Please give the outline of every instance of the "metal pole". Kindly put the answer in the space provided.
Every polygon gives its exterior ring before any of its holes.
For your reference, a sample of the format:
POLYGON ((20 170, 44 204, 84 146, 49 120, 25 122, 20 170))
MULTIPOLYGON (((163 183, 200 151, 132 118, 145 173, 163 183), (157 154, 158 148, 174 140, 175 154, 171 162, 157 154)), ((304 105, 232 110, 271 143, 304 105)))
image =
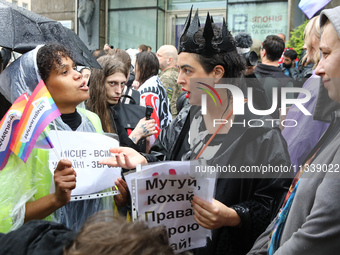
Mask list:
POLYGON ((228 0, 226 0, 226 23, 228 26, 228 0))
POLYGON ((74 31, 77 35, 78 33, 78 0, 75 0, 75 11, 74 26, 74 31))
POLYGON ((286 42, 288 42, 290 38, 290 31, 292 27, 292 22, 291 20, 293 16, 294 18, 294 13, 291 12, 294 12, 294 8, 291 7, 294 6, 294 0, 288 0, 288 10, 287 25, 286 38, 286 42))
MULTIPOLYGON (((108 40, 108 32, 109 34, 108 27, 109 27, 108 20, 108 13, 109 5, 108 0, 106 0, 105 9, 105 43, 109 43, 108 40)), ((111 41, 110 44, 111 45, 112 45, 111 41)))

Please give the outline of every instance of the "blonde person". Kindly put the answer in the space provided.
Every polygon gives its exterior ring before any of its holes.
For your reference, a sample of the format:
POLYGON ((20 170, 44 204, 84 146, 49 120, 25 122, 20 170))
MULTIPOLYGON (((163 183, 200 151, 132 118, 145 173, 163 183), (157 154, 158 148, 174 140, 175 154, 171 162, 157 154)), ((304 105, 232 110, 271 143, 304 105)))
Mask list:
MULTIPOLYGON (((299 108, 294 105, 290 107, 286 117, 288 121, 287 124, 290 125, 289 120, 295 120, 297 124, 294 129, 286 128, 281 132, 287 142, 289 154, 290 154, 291 162, 294 167, 295 171, 298 171, 300 166, 303 162, 310 151, 316 144, 319 139, 328 127, 328 123, 313 119, 313 116, 307 116, 301 112, 299 108)), ((319 47, 321 34, 319 16, 316 16, 309 21, 305 28, 304 35, 304 48, 306 49, 306 53, 302 61, 306 61, 309 64, 313 64, 315 69, 320 59, 319 47)), ((319 86, 321 80, 320 76, 316 75, 313 69, 312 76, 304 81, 303 88, 307 90, 311 93, 311 97, 309 101, 304 104, 304 106, 310 113, 314 113, 314 109, 318 98, 319 86)), ((302 93, 297 98, 304 98, 306 94, 302 93)))

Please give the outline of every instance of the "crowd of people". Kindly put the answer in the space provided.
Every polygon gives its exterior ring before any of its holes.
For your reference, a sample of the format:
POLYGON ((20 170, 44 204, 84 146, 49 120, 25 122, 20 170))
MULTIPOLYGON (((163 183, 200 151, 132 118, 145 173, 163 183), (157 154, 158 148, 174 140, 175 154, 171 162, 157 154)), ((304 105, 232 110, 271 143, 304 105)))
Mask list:
POLYGON ((337 63, 340 58, 340 7, 325 10, 308 22, 304 34, 304 54, 298 63, 295 49, 285 47, 285 35, 267 35, 255 54, 251 35, 242 32, 234 38, 223 21, 221 28, 207 15, 204 27, 200 26, 198 9, 192 19, 192 8, 187 18, 176 49, 173 45, 162 45, 155 54, 147 45, 140 45, 136 51, 126 51, 105 45, 103 49, 93 52, 101 68, 77 67, 71 52, 62 45, 48 43, 26 53, 5 68, 0 75, 0 84, 6 84, 1 91, 8 104, 1 105, 7 110, 16 98, 24 92, 31 92, 39 81, 43 80, 61 114, 47 129, 105 134, 117 134, 120 146, 109 150, 115 156, 100 160, 100 164, 122 168, 122 174, 107 191, 118 190, 119 195, 70 202, 71 194, 77 184, 77 173, 69 159, 60 159, 52 175, 49 167, 47 150, 35 148, 25 163, 14 154, 10 155, 7 165, 0 173, 1 192, 0 205, 0 254, 44 254, 47 250, 52 254, 173 254, 164 227, 149 228, 142 222, 128 223, 125 218, 111 217, 116 210, 127 216, 131 211, 130 193, 123 174, 136 168, 138 164, 145 164, 162 161, 183 161, 203 159, 210 165, 231 165, 238 169, 245 166, 287 166, 293 170, 287 174, 280 172, 266 178, 250 175, 233 178, 220 174, 216 180, 214 197, 211 203, 196 196, 190 201, 195 220, 201 227, 211 230, 206 246, 190 250, 191 254, 338 254, 339 244, 340 203, 336 202, 340 187, 338 176, 340 154, 340 79, 337 63), (202 104, 204 89, 225 84, 235 85, 235 90, 223 88, 218 90, 219 108, 213 98, 206 97, 206 105, 202 104), (236 90, 244 92, 244 114, 235 114, 236 90), (283 102, 308 98, 305 104, 288 105, 287 115, 281 115, 283 102), (53 235, 53 248, 49 248, 50 236, 53 235), (216 119, 223 120, 223 124, 215 125, 216 119), (285 89, 300 93, 284 93, 285 89), (266 112, 262 115, 252 108, 266 112), (301 108, 312 114, 307 115, 301 108))

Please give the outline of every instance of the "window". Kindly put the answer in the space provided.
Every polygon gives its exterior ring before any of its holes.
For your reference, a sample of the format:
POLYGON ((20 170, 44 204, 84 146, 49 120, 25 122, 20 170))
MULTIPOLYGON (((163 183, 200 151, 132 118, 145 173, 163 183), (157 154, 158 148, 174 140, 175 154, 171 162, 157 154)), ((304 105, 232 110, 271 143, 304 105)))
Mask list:
POLYGON ((137 49, 138 46, 142 44, 148 45, 155 49, 163 44, 163 40, 160 42, 158 42, 157 33, 157 28, 164 28, 164 22, 164 18, 159 19, 163 22, 163 24, 157 26, 157 8, 153 9, 138 9, 140 8, 132 10, 127 9, 121 10, 113 10, 109 11, 109 21, 108 38, 109 44, 114 45, 120 45, 121 49, 125 50, 128 48, 132 48, 137 49), (127 26, 124 24, 128 24, 129 28, 127 30, 127 26))
POLYGON ((201 9, 208 8, 226 8, 226 5, 227 1, 225 0, 204 0, 206 1, 198 0, 169 0, 168 3, 168 10, 177 10, 190 9, 193 4, 194 9, 196 10, 197 8, 201 9))

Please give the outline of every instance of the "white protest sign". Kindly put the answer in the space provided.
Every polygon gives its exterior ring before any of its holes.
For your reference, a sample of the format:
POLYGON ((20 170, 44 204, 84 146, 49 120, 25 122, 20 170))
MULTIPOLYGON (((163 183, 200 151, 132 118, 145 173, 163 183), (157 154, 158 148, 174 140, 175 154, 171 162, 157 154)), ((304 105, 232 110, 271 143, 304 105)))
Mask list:
MULTIPOLYGON (((110 137, 101 134, 89 132, 57 131, 51 130, 49 135, 54 146, 62 158, 66 158, 70 160, 77 174, 77 179, 76 188, 72 192, 72 196, 77 195, 91 194, 97 192, 98 192, 110 187, 115 186, 114 181, 121 176, 121 168, 116 168, 98 164, 101 159, 107 158, 112 156, 108 149, 119 146, 118 141, 110 137)), ((55 154, 50 150, 49 157, 49 167, 52 173, 53 174, 59 160, 55 154)))
POLYGON ((137 212, 139 216, 139 220, 143 220, 151 227, 163 225, 167 228, 170 244, 176 253, 195 248, 201 247, 206 245, 206 238, 210 236, 211 231, 198 225, 194 219, 190 201, 194 195, 211 202, 213 197, 215 178, 206 178, 198 174, 190 174, 190 167, 193 163, 189 161, 184 162, 172 161, 143 166, 142 171, 127 175, 126 178, 130 190, 137 191, 132 194, 132 198, 136 197, 135 202, 137 212))

